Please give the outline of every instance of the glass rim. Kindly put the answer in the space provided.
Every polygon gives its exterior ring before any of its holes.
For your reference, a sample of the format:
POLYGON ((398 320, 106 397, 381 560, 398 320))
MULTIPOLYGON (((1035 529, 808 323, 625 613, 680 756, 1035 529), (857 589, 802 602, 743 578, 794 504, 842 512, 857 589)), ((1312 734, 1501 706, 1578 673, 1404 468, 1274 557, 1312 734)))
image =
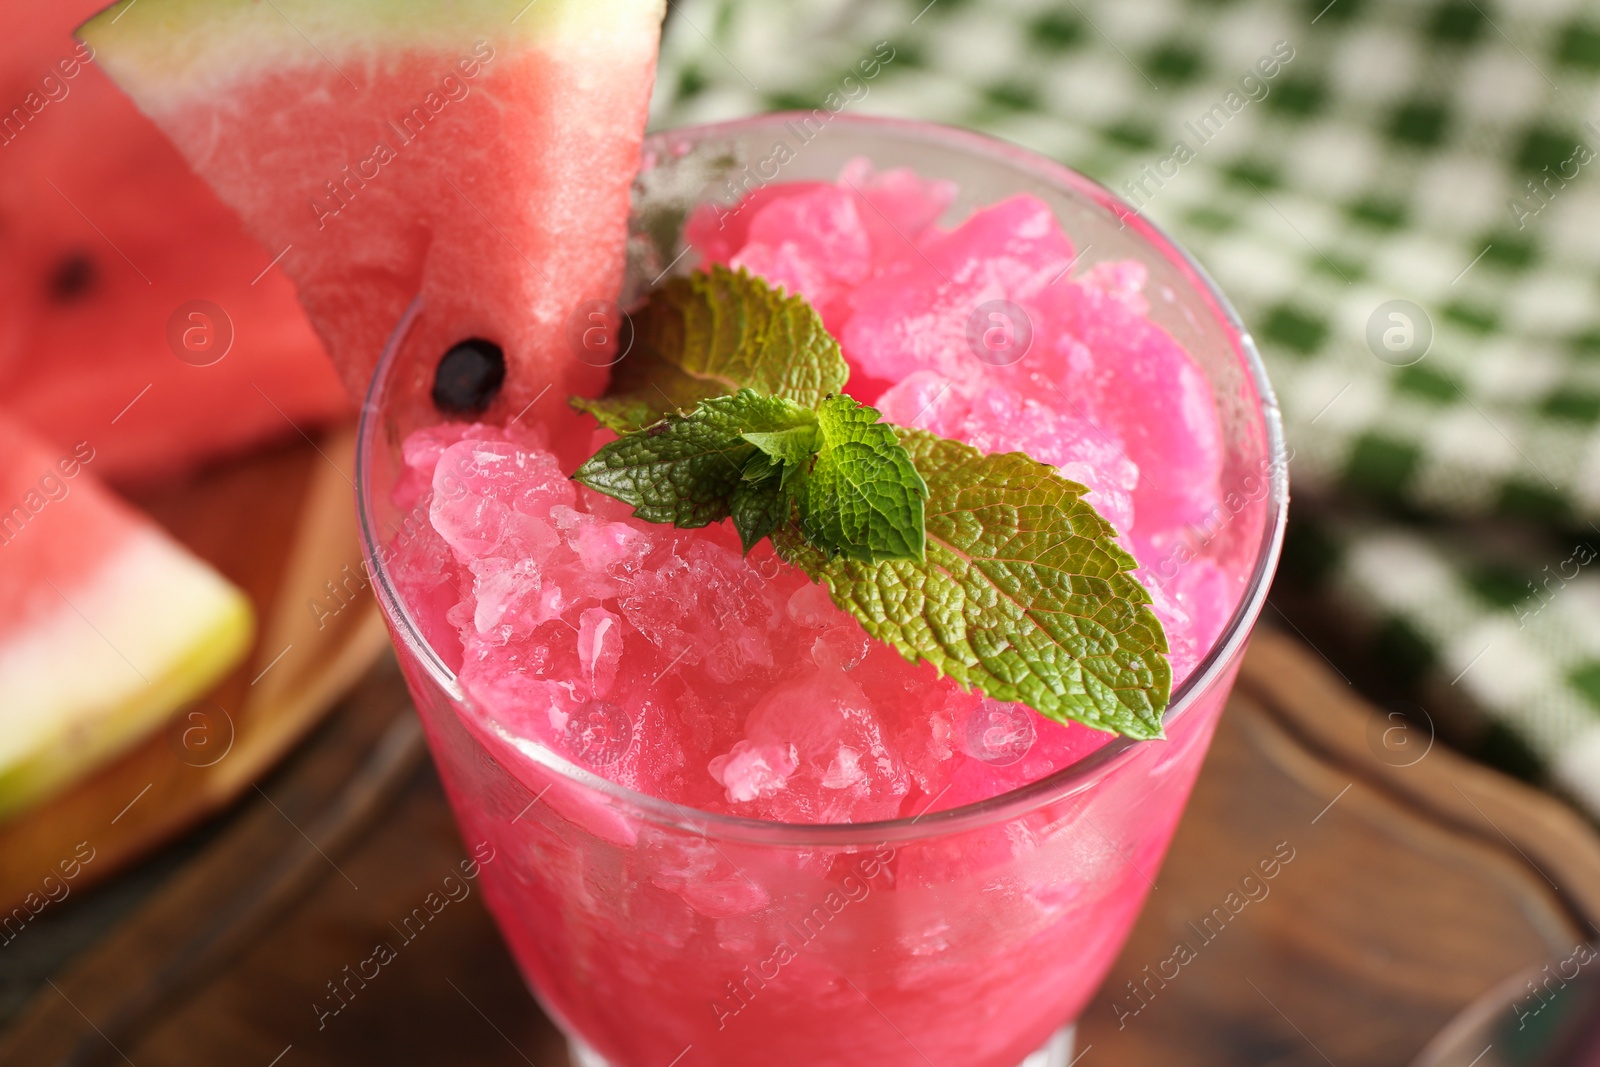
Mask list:
MULTIPOLYGON (((1186 277, 1228 329, 1237 356, 1256 391, 1267 445, 1268 483, 1264 529, 1245 592, 1225 627, 1171 697, 1161 720, 1164 728, 1179 720, 1222 675, 1244 645, 1264 605, 1282 547, 1288 504, 1287 450, 1279 405, 1254 340, 1235 309, 1201 265, 1160 227, 1101 184, 1063 165, 1004 140, 961 128, 916 120, 834 113, 828 124, 893 135, 998 160, 1043 183, 1089 199, 1110 211, 1186 277)), ((1089 755, 1044 777, 989 798, 943 810, 860 823, 785 823, 693 808, 616 783, 539 744, 516 746, 517 753, 558 776, 652 822, 704 835, 714 830, 719 838, 788 846, 849 848, 985 828, 1079 793, 1129 758, 1142 746, 1165 742, 1116 736, 1089 755)), ((399 320, 379 359, 361 407, 357 435, 355 491, 363 553, 379 604, 396 635, 455 705, 452 709, 478 744, 481 726, 466 722, 460 706, 472 703, 424 636, 398 594, 379 552, 378 525, 368 498, 369 451, 379 431, 379 401, 400 344, 422 304, 419 295, 399 320)), ((813 113, 790 111, 657 131, 645 136, 642 154, 667 148, 674 138, 705 139, 742 136, 813 113)))

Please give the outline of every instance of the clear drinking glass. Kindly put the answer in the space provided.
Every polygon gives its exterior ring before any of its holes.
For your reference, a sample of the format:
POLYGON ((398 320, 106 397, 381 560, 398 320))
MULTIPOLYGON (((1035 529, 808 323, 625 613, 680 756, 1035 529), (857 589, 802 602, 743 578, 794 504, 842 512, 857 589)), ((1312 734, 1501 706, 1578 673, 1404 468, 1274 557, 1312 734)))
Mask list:
POLYGON ((766 181, 833 180, 852 157, 954 181, 961 191, 945 222, 1021 191, 1049 203, 1084 255, 1078 269, 1106 260, 1138 260, 1148 268, 1151 317, 1189 351, 1211 381, 1225 435, 1224 506, 1195 550, 1236 578, 1244 592, 1228 625, 1172 699, 1162 742, 1119 738, 1053 776, 981 803, 881 823, 786 825, 694 810, 623 788, 539 745, 518 744, 475 709, 396 592, 386 547, 417 524, 391 502, 401 440, 425 420, 426 353, 406 353, 407 315, 380 364, 361 418, 358 491, 368 565, 441 776, 469 849, 488 841, 495 853, 479 875, 487 901, 530 987, 586 1065, 622 1067, 836 1067, 840 1065, 1007 1067, 1066 1064, 1072 1021, 1104 978, 1136 918, 1191 789, 1276 565, 1287 500, 1284 444, 1276 405, 1253 343, 1224 297, 1182 249, 1106 190, 1053 162, 973 133, 905 121, 777 115, 650 136, 635 197, 626 303, 669 270, 689 270, 679 231, 689 207, 706 202, 730 203, 766 181))

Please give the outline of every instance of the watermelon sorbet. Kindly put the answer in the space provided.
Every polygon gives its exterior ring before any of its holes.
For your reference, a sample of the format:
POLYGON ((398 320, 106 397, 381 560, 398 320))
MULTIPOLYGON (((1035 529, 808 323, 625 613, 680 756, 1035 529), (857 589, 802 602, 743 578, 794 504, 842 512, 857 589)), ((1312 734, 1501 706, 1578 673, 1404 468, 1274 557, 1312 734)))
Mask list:
MULTIPOLYGON (((586 1067, 884 1067, 1066 1067, 1067 1031, 1111 966, 1152 885, 1238 665, 1239 641, 1213 655, 1274 544, 1281 501, 1241 492, 1278 444, 1247 346, 1220 300, 1161 238, 1118 221, 1077 177, 958 132, 842 117, 836 143, 805 160, 811 179, 748 189, 737 203, 711 205, 692 198, 742 153, 764 151, 782 117, 652 137, 634 193, 631 276, 653 279, 679 250, 659 245, 662 217, 678 221, 695 270, 723 263, 807 298, 840 344, 851 374, 844 390, 894 424, 964 441, 985 452, 1021 451, 1080 483, 1134 559, 1166 634, 1182 713, 1166 717, 1166 740, 1131 742, 972 692, 879 642, 764 540, 746 556, 731 522, 690 531, 633 519, 628 505, 577 484, 570 474, 611 437, 588 420, 416 423, 412 363, 389 359, 367 413, 367 507, 388 514, 382 586, 411 688, 466 842, 495 848, 481 884, 519 967, 586 1067), (965 175, 970 189, 850 157, 864 151, 965 175), (1077 245, 1056 215, 1085 220, 1077 245)), ((400 333, 393 350, 432 367, 434 335, 400 333)))
MULTIPOLYGON (((416 431, 405 442, 397 505, 426 511, 433 536, 410 538, 392 564, 398 588, 486 724, 508 739, 547 747, 625 787, 698 809, 789 823, 863 822, 909 816, 993 797, 1070 765, 1112 738, 1104 731, 1046 720, 1024 705, 995 702, 876 642, 798 569, 778 561, 767 541, 745 556, 731 522, 689 531, 633 519, 629 506, 573 482, 540 427, 445 424, 416 431)), ((703 262, 745 269, 808 299, 840 342, 852 373, 847 391, 894 423, 966 442, 986 452, 1022 451, 1081 484, 1136 560, 1169 640, 1175 690, 1234 612, 1243 584, 1206 559, 1191 560, 1162 583, 1156 569, 1221 502, 1222 433, 1208 381, 1183 349, 1146 317, 1145 268, 1137 262, 1103 262, 1075 274, 1076 248, 1045 203, 1024 193, 984 208, 949 230, 936 224, 957 191, 949 184, 853 161, 837 181, 767 185, 733 207, 702 207, 684 232, 703 262)), ((612 436, 599 430, 588 453, 612 436)))

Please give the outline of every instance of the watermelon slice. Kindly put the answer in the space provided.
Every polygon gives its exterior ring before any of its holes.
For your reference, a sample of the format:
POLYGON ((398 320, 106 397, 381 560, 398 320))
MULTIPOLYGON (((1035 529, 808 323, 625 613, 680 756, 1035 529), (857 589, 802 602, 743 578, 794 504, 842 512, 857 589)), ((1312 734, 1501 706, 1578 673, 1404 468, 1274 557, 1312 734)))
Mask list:
POLYGON ((59 787, 151 731, 175 709, 210 688, 248 649, 253 629, 251 609, 245 596, 107 491, 91 472, 100 457, 88 441, 65 449, 43 443, 11 421, 0 419, 0 819, 59 787))
POLYGON ((273 256, 245 232, 236 216, 193 174, 173 147, 85 55, 90 50, 71 36, 72 27, 99 4, 70 0, 64 4, 17 5, 0 46, 0 100, 20 106, 0 126, 0 402, 29 427, 62 447, 87 439, 96 446, 96 474, 121 483, 162 478, 212 457, 329 421, 350 411, 350 403, 281 270, 264 271, 273 256), (202 299, 225 310, 234 336, 228 354, 210 366, 180 359, 169 344, 168 325, 181 306, 202 299))
POLYGON ((101 64, 280 260, 351 389, 363 391, 386 340, 415 296, 423 299, 413 339, 436 360, 460 341, 481 338, 503 349, 508 374, 495 406, 503 418, 536 401, 535 417, 558 418, 568 394, 600 389, 606 371, 580 361, 568 340, 568 321, 588 302, 616 300, 622 278, 629 197, 647 115, 664 0, 338 0, 123 0, 79 29, 101 64))

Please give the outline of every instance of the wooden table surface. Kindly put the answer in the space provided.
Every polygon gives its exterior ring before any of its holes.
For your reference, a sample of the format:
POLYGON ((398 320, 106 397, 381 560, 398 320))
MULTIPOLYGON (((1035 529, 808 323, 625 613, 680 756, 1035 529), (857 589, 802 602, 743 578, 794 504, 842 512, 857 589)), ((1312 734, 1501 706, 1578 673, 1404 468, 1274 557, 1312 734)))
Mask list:
MULTIPOLYGON (((1378 716, 1300 644, 1267 630, 1258 637, 1147 908, 1112 976, 1080 1024, 1081 1065, 1404 1065, 1458 1009, 1522 966, 1566 955, 1600 922, 1600 843, 1584 822, 1557 801, 1456 756, 1421 732, 1378 716), (1294 853, 1263 899, 1250 903, 1208 940, 1199 927, 1260 859, 1287 848, 1294 853), (1148 981, 1181 941, 1195 953, 1172 980, 1148 981)), ((560 1065, 566 1062, 562 1041, 525 992, 476 894, 450 906, 347 1009, 319 1030, 313 1005, 345 965, 361 960, 464 854, 396 673, 383 666, 207 848, 190 860, 132 915, 44 985, 0 1040, 0 1064, 246 1065, 252 1067, 388 1064, 560 1065)))

